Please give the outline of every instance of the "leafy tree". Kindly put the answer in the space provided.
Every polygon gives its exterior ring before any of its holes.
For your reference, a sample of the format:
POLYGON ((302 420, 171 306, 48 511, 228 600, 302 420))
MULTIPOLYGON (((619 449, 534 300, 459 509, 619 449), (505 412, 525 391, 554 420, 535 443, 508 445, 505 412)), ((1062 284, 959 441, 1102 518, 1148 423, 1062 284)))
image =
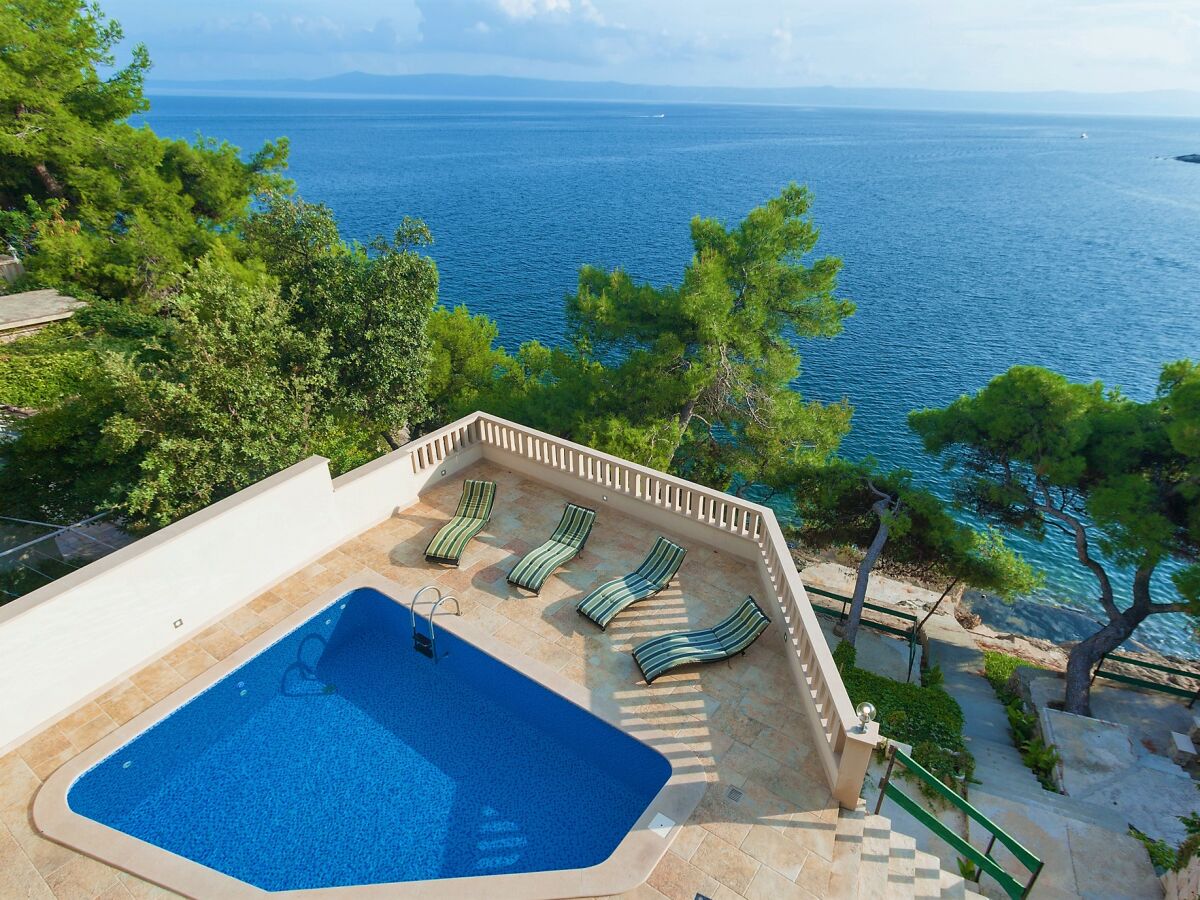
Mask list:
POLYGON ((36 508, 42 516, 68 520, 115 506, 134 528, 160 527, 263 478, 317 451, 334 457, 335 465, 362 455, 325 401, 333 380, 326 343, 291 324, 291 308, 273 289, 247 286, 219 266, 206 260, 185 281, 180 292, 168 301, 173 327, 157 351, 139 355, 105 354, 82 389, 69 400, 25 421, 17 441, 0 445, 0 491, 24 508, 36 508))
POLYGON ((255 192, 284 185, 278 174, 286 164, 287 142, 269 143, 245 162, 231 145, 200 138, 193 143, 161 139, 147 128, 132 127, 127 118, 148 108, 142 84, 151 62, 144 46, 136 44, 127 65, 117 69, 114 51, 123 36, 118 24, 105 18, 97 5, 77 0, 6 0, 0 20, 0 230, 4 239, 21 247, 32 282, 124 299, 149 297, 157 301, 196 260, 220 246, 231 256, 240 249, 230 228, 246 214, 255 192), (113 69, 102 79, 97 69, 113 69))
POLYGON ((514 375, 517 362, 495 344, 499 331, 494 321, 482 314, 472 315, 464 304, 450 309, 438 306, 432 311, 427 328, 431 351, 427 388, 428 406, 423 430, 428 430, 482 408, 492 409, 496 402, 495 390, 505 375, 514 375))
MULTIPOLYGON (((606 449, 620 448, 644 462, 669 461, 674 469, 706 483, 726 489, 738 479, 767 481, 801 459, 822 458, 834 449, 849 426, 849 406, 806 403, 792 387, 801 365, 795 338, 836 335, 854 304, 835 295, 840 260, 828 256, 807 262, 819 235, 809 216, 811 197, 805 188, 792 184, 730 229, 715 219, 695 218, 690 226, 695 254, 678 286, 657 287, 634 282, 622 269, 606 272, 587 266, 580 271, 578 291, 566 299, 578 363, 571 371, 558 373, 560 385, 592 388, 585 403, 573 403, 566 430, 574 436, 587 435, 606 449)), ((578 390, 569 390, 573 400, 583 400, 578 390)))
POLYGON ((1066 711, 1089 715, 1090 675, 1101 658, 1125 642, 1148 616, 1173 612, 1200 613, 1200 366, 1183 360, 1164 366, 1155 398, 1140 403, 1097 384, 1079 384, 1039 367, 1015 366, 972 396, 963 396, 944 408, 912 412, 909 425, 921 436, 928 451, 943 455, 960 469, 959 491, 977 510, 999 522, 1021 528, 1042 540, 1049 532, 1069 541, 1080 565, 1094 575, 1107 624, 1071 649, 1066 674, 1066 711), (1128 597, 1119 603, 1110 570, 1115 564, 1133 571, 1128 597), (1154 574, 1171 562, 1171 599, 1155 599, 1154 574))
POLYGON ((957 584, 964 583, 1009 597, 1032 590, 1040 580, 1026 563, 1009 549, 997 531, 979 532, 957 519, 947 504, 933 493, 913 484, 909 473, 903 470, 878 471, 872 461, 854 462, 836 458, 824 465, 805 467, 795 474, 789 493, 802 524, 795 530, 802 541, 810 546, 852 545, 863 549, 843 639, 851 645, 855 643, 871 574, 880 560, 927 581, 941 580, 949 583, 927 618, 957 584))
POLYGON ((291 301, 294 325, 309 334, 320 335, 328 343, 338 389, 335 402, 396 448, 411 420, 423 414, 430 361, 426 324, 437 299, 438 277, 434 261, 417 251, 433 240, 424 223, 405 217, 390 243, 379 238, 368 248, 342 241, 329 208, 274 193, 268 199, 267 209, 251 218, 246 230, 251 249, 281 281, 283 293, 291 301))

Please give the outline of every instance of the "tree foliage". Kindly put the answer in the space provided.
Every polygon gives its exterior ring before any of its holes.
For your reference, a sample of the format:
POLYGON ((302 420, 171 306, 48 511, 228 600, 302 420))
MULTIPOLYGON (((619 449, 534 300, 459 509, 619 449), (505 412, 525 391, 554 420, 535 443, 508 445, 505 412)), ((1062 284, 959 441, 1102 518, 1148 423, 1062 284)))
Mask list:
POLYGON ((123 34, 118 24, 105 18, 97 5, 79 0, 7 0, 0 21, 0 178, 0 236, 21 248, 32 283, 123 299, 160 298, 199 257, 220 249, 232 257, 241 250, 231 230, 244 217, 255 192, 285 185, 279 174, 286 164, 287 141, 270 142, 244 162, 233 145, 200 137, 193 143, 159 138, 150 129, 129 124, 129 117, 148 108, 142 84, 151 62, 144 46, 136 44, 126 65, 116 68, 115 49, 123 34), (99 69, 113 70, 102 78, 99 69))
POLYGON ((103 353, 82 388, 70 398, 23 423, 19 440, 0 445, 0 490, 16 507, 36 509, 41 517, 72 520, 104 508, 116 508, 134 528, 158 528, 315 453, 329 454, 340 467, 369 458, 373 448, 361 446, 362 432, 348 427, 328 399, 335 392, 336 371, 329 363, 329 348, 322 336, 306 333, 293 324, 291 304, 269 286, 248 286, 211 261, 203 261, 167 302, 173 324, 164 338, 137 354, 103 353))
POLYGON ((878 471, 873 461, 853 462, 836 457, 824 465, 801 467, 794 475, 789 494, 800 522, 794 531, 805 544, 815 547, 850 545, 863 550, 844 639, 853 645, 872 571, 880 561, 923 580, 948 582, 951 586, 962 583, 1010 598, 1034 589, 1040 580, 1027 563, 1007 547, 999 531, 991 529, 980 531, 961 521, 946 501, 914 483, 906 470, 878 471))
POLYGON ((737 482, 768 481, 800 459, 822 458, 834 449, 849 426, 849 405, 805 402, 792 387, 801 366, 795 338, 835 335, 854 304, 835 295, 840 261, 830 256, 809 261, 818 233, 809 216, 810 196, 806 189, 792 184, 730 229, 714 219, 696 218, 691 225, 694 254, 679 284, 660 287, 637 282, 621 269, 605 272, 587 265, 580 271, 577 291, 566 299, 571 338, 567 347, 550 349, 534 342, 523 345, 514 357, 492 356, 493 347, 476 331, 477 372, 490 365, 498 372, 504 394, 482 388, 477 395, 482 407, 504 412, 537 427, 658 468, 670 469, 724 490, 737 482))
POLYGON ((909 421, 930 452, 941 454, 960 469, 959 493, 981 513, 1044 539, 1048 534, 1069 542, 1079 563, 1094 576, 1107 624, 1071 650, 1067 674, 1067 711, 1087 714, 1090 673, 1103 654, 1116 649, 1148 615, 1171 612, 1200 613, 1200 397, 1200 367, 1188 360, 1164 366, 1155 398, 1138 402, 1097 384, 1079 384, 1039 367, 1015 366, 972 396, 963 396, 945 408, 913 412, 909 421), (1156 600, 1153 576, 1167 562, 1172 563, 1172 598, 1156 600), (1119 601, 1110 569, 1117 565, 1133 570, 1129 596, 1119 601))
POLYGON ((438 273, 432 260, 418 251, 433 239, 423 222, 405 217, 391 242, 379 238, 368 248, 341 241, 333 214, 325 207, 273 193, 265 210, 251 218, 247 228, 250 249, 280 281, 284 296, 290 300, 294 324, 309 334, 320 335, 328 344, 338 390, 335 400, 349 417, 353 416, 397 446, 398 436, 424 410, 429 374, 428 319, 437 299, 438 273))

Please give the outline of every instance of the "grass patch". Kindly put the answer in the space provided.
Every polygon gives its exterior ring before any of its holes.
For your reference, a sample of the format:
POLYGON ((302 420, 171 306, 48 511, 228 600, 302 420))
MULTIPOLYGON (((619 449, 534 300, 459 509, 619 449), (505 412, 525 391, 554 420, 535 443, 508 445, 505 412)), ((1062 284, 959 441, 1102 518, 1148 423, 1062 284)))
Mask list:
POLYGON ((1008 683, 1017 668, 1024 667, 1044 669, 1045 667, 1036 665, 1016 656, 998 651, 984 650, 984 675, 1001 701, 1007 706, 1018 696, 1008 689, 1008 683))

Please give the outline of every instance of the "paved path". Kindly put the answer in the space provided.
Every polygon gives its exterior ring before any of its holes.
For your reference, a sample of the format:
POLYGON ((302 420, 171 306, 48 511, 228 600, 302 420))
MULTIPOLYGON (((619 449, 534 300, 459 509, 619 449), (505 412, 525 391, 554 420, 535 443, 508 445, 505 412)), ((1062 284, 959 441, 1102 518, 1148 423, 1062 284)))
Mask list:
MULTIPOLYGON (((969 798, 974 806, 1045 861, 1045 867, 1032 894, 1033 898, 1082 896, 1087 898, 1162 897, 1162 888, 1140 843, 1128 836, 1127 826, 1116 811, 1043 790, 1035 775, 1023 763, 1009 733, 1006 711, 983 674, 983 656, 970 635, 949 616, 934 616, 926 627, 930 642, 930 662, 942 666, 945 688, 958 701, 964 712, 964 737, 976 760, 975 777, 979 783, 971 786, 969 798)), ((1012 859, 999 852, 997 858, 1007 863, 1010 871, 1021 871, 1012 859)), ((978 826, 971 836, 977 845, 988 839, 978 826)), ((984 893, 992 894, 985 880, 984 893)))
MULTIPOLYGON (((1045 867, 1031 894, 1031 899, 1070 897, 1160 899, 1164 894, 1143 846, 1128 835, 1126 824, 1116 810, 1043 790, 1012 744, 1005 709, 982 674, 983 656, 972 638, 949 613, 932 616, 925 628, 930 640, 930 663, 942 666, 945 688, 960 704, 964 713, 964 737, 976 760, 976 784, 970 785, 969 800, 981 812, 1045 861, 1045 867)), ((928 608, 938 594, 881 576, 871 579, 870 597, 914 613, 928 608)), ((944 869, 955 870, 955 853, 889 804, 884 811, 893 816, 895 827, 916 836, 918 848, 938 855, 944 869)), ((855 573, 835 563, 821 561, 805 568, 802 578, 844 593, 851 589, 855 573)), ((989 837, 978 825, 969 836, 974 845, 985 847, 989 837)), ((1014 872, 1022 871, 1003 851, 995 850, 994 856, 1014 872)), ((985 878, 982 887, 984 894, 999 896, 995 883, 985 878)), ((868 788, 869 799, 873 803, 874 793, 868 788)))

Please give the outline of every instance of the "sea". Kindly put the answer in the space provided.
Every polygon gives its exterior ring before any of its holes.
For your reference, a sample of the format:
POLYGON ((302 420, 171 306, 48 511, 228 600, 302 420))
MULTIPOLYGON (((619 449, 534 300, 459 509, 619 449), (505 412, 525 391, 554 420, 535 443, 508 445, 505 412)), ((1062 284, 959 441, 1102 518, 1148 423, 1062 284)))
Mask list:
MULTIPOLYGON (((143 119, 164 136, 191 138, 199 134, 227 140, 250 152, 267 139, 290 138, 290 174, 305 199, 326 203, 335 213, 345 236, 362 242, 392 233, 404 215, 421 217, 432 229, 443 304, 463 304, 498 321, 501 343, 512 349, 530 338, 555 344, 565 337, 564 303, 582 264, 621 268, 654 285, 678 282, 691 254, 688 222, 698 214, 734 223, 793 180, 811 188, 819 254, 843 259, 840 288, 858 307, 838 338, 801 341, 805 369, 795 385, 806 397, 830 401, 848 397, 856 412, 844 452, 912 470, 919 481, 948 496, 951 484, 939 461, 927 456, 905 423, 909 410, 945 404, 1017 363, 1047 366, 1080 381, 1100 380, 1138 399, 1151 397, 1163 362, 1200 355, 1200 166, 1173 159, 1200 150, 1200 119, 949 113, 770 106, 533 101, 156 95, 143 119)), ((1012 543, 1047 575, 1044 588, 1012 605, 981 599, 974 608, 993 626, 1063 641, 1089 634, 1100 616, 1095 582, 1056 534, 1040 543, 1015 534, 1012 543)), ((1200 656, 1190 620, 1161 614, 1141 625, 1135 641, 1163 651, 1200 656)), ((1156 583, 1159 599, 1172 596, 1164 577, 1156 583)))

